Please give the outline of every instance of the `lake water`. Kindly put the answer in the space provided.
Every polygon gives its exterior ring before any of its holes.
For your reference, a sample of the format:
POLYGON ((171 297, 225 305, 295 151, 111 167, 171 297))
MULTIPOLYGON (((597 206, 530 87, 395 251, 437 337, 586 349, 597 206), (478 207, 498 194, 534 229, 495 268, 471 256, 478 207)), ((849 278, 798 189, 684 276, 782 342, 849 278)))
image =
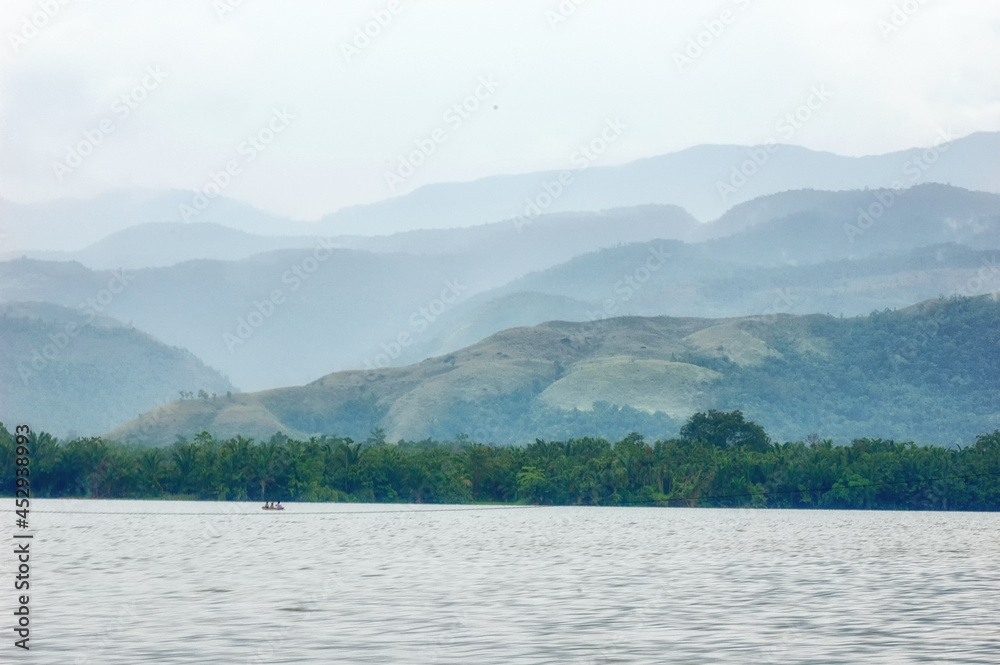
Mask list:
MULTIPOLYGON (((101 663, 668 663, 811 664, 1000 663, 1000 514, 769 511, 635 508, 506 508, 370 505, 289 505, 283 513, 263 512, 257 504, 39 500, 32 503, 31 653, 12 648, 13 633, 6 629, 0 662, 68 664, 101 663)), ((15 601, 12 548, 4 547, 1 606, 9 613, 15 601)), ((5 540, 10 543, 11 499, 2 499, 5 540)))

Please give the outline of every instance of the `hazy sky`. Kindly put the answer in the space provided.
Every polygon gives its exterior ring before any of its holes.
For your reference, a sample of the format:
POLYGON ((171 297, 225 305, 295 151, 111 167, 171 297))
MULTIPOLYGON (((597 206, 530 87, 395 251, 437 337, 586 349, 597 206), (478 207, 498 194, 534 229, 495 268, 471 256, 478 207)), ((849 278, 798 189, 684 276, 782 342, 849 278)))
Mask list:
POLYGON ((617 118, 628 127, 601 163, 621 163, 705 143, 759 143, 776 136, 775 124, 806 101, 816 85, 833 94, 789 142, 855 156, 933 143, 938 126, 951 126, 956 135, 1000 130, 1000 6, 996 0, 837 0, 618 1, 602 0, 378 0, 374 1, 174 0, 76 2, 72 0, 3 0, 0 9, 0 196, 17 201, 91 195, 124 187, 199 189, 232 161, 235 175, 216 176, 227 195, 291 217, 310 219, 344 206, 379 200, 433 182, 474 179, 487 175, 566 167, 580 143, 599 134, 606 120, 617 118), (385 173, 420 142, 431 155, 391 189, 385 173), (66 150, 83 142, 79 162, 66 150), (453 110, 467 98, 468 110, 453 110))

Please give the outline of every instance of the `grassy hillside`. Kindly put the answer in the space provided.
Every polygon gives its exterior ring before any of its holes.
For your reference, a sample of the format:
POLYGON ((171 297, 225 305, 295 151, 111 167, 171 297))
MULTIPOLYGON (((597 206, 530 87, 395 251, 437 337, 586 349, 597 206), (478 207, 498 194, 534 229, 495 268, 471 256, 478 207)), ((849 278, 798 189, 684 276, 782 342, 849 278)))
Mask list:
POLYGON ((68 434, 97 435, 131 420, 141 413, 177 399, 180 391, 224 394, 233 389, 227 380, 185 350, 167 346, 146 334, 106 317, 92 317, 78 311, 42 303, 18 303, 0 307, 0 421, 30 424, 44 423, 47 430, 59 436, 68 434))
POLYGON ((991 297, 945 299, 898 311, 853 318, 777 315, 724 320, 658 317, 622 317, 586 323, 553 322, 541 326, 506 330, 465 349, 406 367, 334 373, 306 386, 233 396, 226 400, 181 402, 167 406, 111 433, 109 437, 148 444, 172 442, 178 434, 190 436, 204 430, 222 437, 241 435, 267 438, 278 431, 297 438, 328 433, 362 438, 375 427, 384 428, 389 439, 451 438, 463 433, 478 441, 508 443, 586 435, 616 437, 633 430, 652 436, 673 436, 683 419, 700 409, 740 409, 782 439, 801 439, 812 433, 845 441, 862 434, 951 445, 1000 426, 996 400, 1000 387, 1000 303, 991 297))

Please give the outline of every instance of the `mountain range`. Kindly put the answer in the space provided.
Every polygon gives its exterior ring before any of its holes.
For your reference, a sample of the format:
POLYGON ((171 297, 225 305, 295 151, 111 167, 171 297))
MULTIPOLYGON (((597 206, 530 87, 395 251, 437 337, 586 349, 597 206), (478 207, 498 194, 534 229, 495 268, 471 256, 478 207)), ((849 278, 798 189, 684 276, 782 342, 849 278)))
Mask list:
MULTIPOLYGON (((785 191, 807 189, 835 191, 886 188, 902 189, 933 182, 1000 194, 1000 132, 954 136, 948 127, 930 133, 925 147, 872 156, 848 157, 779 143, 753 146, 705 145, 616 166, 594 164, 582 170, 569 163, 565 169, 514 175, 499 175, 469 182, 427 185, 405 195, 336 211, 315 222, 288 219, 218 195, 193 215, 184 213, 182 205, 192 209, 193 192, 129 190, 108 193, 91 200, 72 199, 22 205, 0 199, 0 258, 18 256, 27 251, 79 251, 116 232, 145 223, 212 223, 249 233, 270 236, 377 236, 421 229, 441 229, 474 226, 523 217, 530 222, 534 213, 588 212, 656 204, 680 206, 701 222, 713 221, 738 204, 785 191), (572 180, 557 192, 553 184, 566 172, 572 180)), ((205 253, 190 258, 226 258, 205 253)), ((150 265, 166 265, 162 258, 150 265)))
POLYGON ((460 349, 498 331, 560 318, 579 321, 623 315, 727 317, 769 312, 859 314, 950 294, 973 295, 998 290, 994 250, 1000 249, 1000 196, 929 183, 895 195, 889 190, 781 193, 739 206, 725 216, 723 231, 712 232, 675 206, 647 206, 596 213, 547 215, 520 231, 508 223, 405 234, 383 250, 338 247, 333 240, 313 239, 313 248, 272 251, 237 260, 192 260, 166 267, 116 271, 88 269, 78 263, 23 259, 0 262, 0 298, 7 302, 40 301, 74 308, 106 291, 108 282, 123 280, 121 294, 106 293, 101 312, 127 322, 170 345, 188 349, 244 391, 306 383, 335 370, 403 364, 460 349), (890 193, 895 200, 863 234, 850 238, 844 228, 856 226, 859 213, 890 193), (684 243, 697 230, 711 239, 684 243))
MULTIPOLYGON (((766 163, 723 205, 712 207, 699 198, 691 178, 756 149, 710 146, 618 167, 594 167, 576 175, 580 198, 560 197, 537 215, 519 217, 499 205, 515 188, 548 175, 532 174, 428 187, 401 198, 341 212, 318 222, 293 222, 220 197, 188 224, 171 217, 190 192, 119 192, 93 200, 21 205, 0 201, 0 230, 14 229, 0 240, 8 250, 0 264, 0 306, 7 308, 0 338, 7 373, 0 395, 0 419, 14 419, 28 404, 55 404, 70 395, 49 378, 30 387, 18 373, 72 318, 84 333, 75 337, 66 375, 76 387, 94 377, 90 396, 116 404, 110 409, 85 400, 100 416, 81 417, 75 407, 53 423, 55 433, 99 434, 120 426, 141 411, 186 393, 224 394, 308 385, 338 371, 388 371, 459 353, 505 331, 556 326, 553 321, 590 325, 623 317, 717 320, 819 314, 854 317, 948 296, 975 296, 1000 291, 1000 187, 995 179, 998 134, 978 134, 933 148, 867 158, 846 158, 785 146, 771 146, 766 163), (166 377, 147 391, 95 371, 106 362, 117 362, 115 373, 147 378, 150 366, 166 377), (874 186, 905 173, 917 174, 906 189, 874 186), (105 342, 112 330, 127 351, 114 358, 105 342), (161 347, 177 351, 164 366, 144 358, 164 356, 161 347), (377 229, 425 227, 376 236, 377 229), (780 190, 743 200, 755 188, 780 190), (352 224, 367 225, 367 233, 345 233, 352 224), (977 189, 940 184, 934 180, 959 181, 977 189), (782 189, 796 183, 830 188, 782 189)), ((669 429, 682 410, 648 409, 638 396, 631 405, 597 399, 637 427, 669 429)), ((319 431, 273 413, 260 422, 300 434, 319 431)), ((396 435, 407 436, 395 420, 364 417, 349 422, 380 423, 396 435)), ((617 390, 631 394, 626 372, 617 390)), ((557 408, 543 399, 536 407, 557 408)))
POLYGON ((775 143, 751 146, 703 145, 618 166, 593 165, 580 171, 567 163, 566 169, 519 175, 496 176, 471 182, 428 185, 410 194, 367 205, 348 208, 324 217, 320 222, 340 232, 378 234, 417 228, 443 228, 472 225, 512 218, 532 212, 532 202, 542 212, 588 211, 651 204, 678 204, 702 222, 713 221, 734 205, 770 194, 799 189, 846 190, 869 188, 908 188, 918 184, 933 182, 1000 194, 1000 133, 978 133, 958 138, 946 127, 929 134, 926 148, 917 148, 880 155, 851 157, 775 143), (564 171, 569 171, 573 180, 545 206, 548 190, 564 171))
POLYGON ((278 432, 293 437, 328 434, 362 438, 373 429, 382 427, 388 440, 433 438, 451 440, 464 435, 481 442, 519 443, 589 432, 594 436, 616 437, 635 430, 654 436, 674 436, 683 420, 698 410, 739 408, 782 440, 803 440, 811 433, 845 442, 863 432, 870 436, 951 445, 966 443, 980 433, 1000 427, 995 401, 1000 381, 994 370, 1000 362, 1000 301, 982 296, 931 301, 901 310, 850 318, 780 315, 722 319, 659 317, 620 317, 586 323, 557 322, 503 331, 467 348, 405 367, 333 373, 305 386, 234 395, 224 399, 185 400, 162 407, 109 434, 113 439, 156 445, 205 431, 218 437, 249 436, 265 439, 278 432))
POLYGON ((92 310, 69 309, 46 303, 14 303, 0 306, 0 420, 9 423, 44 423, 46 430, 59 435, 93 435, 102 433, 157 407, 177 400, 180 393, 224 394, 233 390, 232 385, 217 372, 207 367, 189 351, 167 346, 148 335, 109 317, 99 315, 92 310))

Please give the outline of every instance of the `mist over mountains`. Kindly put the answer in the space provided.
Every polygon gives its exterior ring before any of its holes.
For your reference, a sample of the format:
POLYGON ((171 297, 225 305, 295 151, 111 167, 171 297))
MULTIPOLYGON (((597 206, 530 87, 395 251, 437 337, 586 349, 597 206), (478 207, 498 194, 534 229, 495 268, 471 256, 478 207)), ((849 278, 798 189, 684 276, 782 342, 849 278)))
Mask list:
MULTIPOLYGON (((38 247, 8 251, 0 265, 0 300, 12 312, 0 337, 6 370, 0 420, 31 402, 53 405, 68 395, 54 382, 27 387, 19 377, 32 361, 31 335, 55 335, 67 316, 101 317, 102 325, 74 339, 75 354, 62 356, 63 373, 70 385, 94 384, 85 406, 101 412, 101 417, 52 419, 54 431, 102 434, 182 391, 256 391, 309 384, 335 371, 396 369, 466 350, 503 331, 632 317, 723 318, 823 314, 852 317, 951 295, 972 296, 1000 291, 1000 185, 997 178, 998 134, 977 134, 934 149, 850 159, 788 146, 773 147, 766 162, 724 204, 693 185, 717 183, 748 148, 708 146, 618 167, 592 167, 575 175, 574 186, 533 217, 500 205, 519 187, 529 192, 548 176, 533 174, 431 186, 406 196, 332 215, 316 223, 290 222, 219 197, 189 224, 170 217, 191 193, 120 193, 89 201, 20 206, 0 201, 0 227, 9 230, 0 248, 38 247), (132 381, 109 383, 123 372, 148 383, 148 368, 158 366, 163 377, 142 390, 132 381), (104 340, 116 329, 128 351, 114 358, 104 340), (145 362, 163 346, 180 352, 159 364, 145 362), (908 190, 882 188, 918 173, 908 190), (372 231, 424 227, 380 236, 372 231), (114 361, 112 373, 92 372, 114 361), (100 399, 118 404, 114 409, 99 407, 100 399)), ((631 396, 627 403, 608 402, 634 426, 669 427, 683 412, 647 408, 658 379, 635 385, 629 371, 603 366, 596 372, 616 376, 611 393, 631 396)), ((358 420, 354 402, 374 399, 358 393, 332 409, 355 424, 384 426, 400 436, 444 435, 442 429, 405 420, 358 420)), ((321 430, 255 411, 256 433, 272 427, 302 435, 321 430)), ((702 395, 687 406, 718 403, 696 370, 673 391, 702 395)), ((566 403, 549 400, 558 389, 535 405, 588 412, 587 395, 566 403)), ((476 365, 463 389, 472 390, 493 371, 476 365)), ((389 401, 413 399, 392 391, 376 399, 381 408, 396 408, 389 401)))
MULTIPOLYGON (((704 229, 675 206, 648 206, 604 212, 545 216, 520 230, 508 222, 463 229, 416 232, 367 242, 367 249, 340 248, 335 240, 313 239, 313 248, 272 251, 233 261, 195 260, 166 267, 124 270, 125 288, 106 303, 107 313, 168 343, 190 350, 245 391, 305 383, 329 371, 401 364, 464 347, 500 330, 557 319, 586 320, 624 315, 743 316, 771 311, 854 315, 950 294, 974 295, 996 289, 993 255, 980 253, 1000 247, 1000 196, 939 185, 922 185, 897 195, 885 190, 828 193, 796 192, 773 195, 735 210, 723 221, 740 232, 699 242, 676 240, 704 229), (861 235, 851 238, 845 230, 857 226, 859 211, 887 194, 896 199, 861 235), (780 214, 791 208, 796 212, 770 219, 762 210, 780 214), (375 253, 373 245, 390 240, 394 243, 375 253), (985 268, 987 281, 975 279, 985 268)), ((72 308, 101 291, 118 272, 90 270, 76 263, 28 260, 0 262, 0 289, 7 301, 44 301, 72 308)))
POLYGON ((78 251, 100 241, 109 235, 143 224, 200 222, 211 222, 248 233, 264 235, 305 235, 311 232, 312 226, 265 213, 249 205, 224 197, 218 197, 197 217, 185 219, 181 216, 180 205, 190 205, 193 193, 182 191, 160 193, 141 190, 127 190, 108 193, 92 199, 65 199, 42 203, 20 204, 0 199, 0 230, 4 235, 0 255, 7 258, 25 251, 78 251))
MULTIPOLYGON (((469 182, 426 185, 409 194, 334 212, 313 223, 272 215, 224 196, 213 196, 194 206, 195 192, 119 191, 88 200, 67 199, 48 203, 20 204, 0 200, 0 233, 4 234, 0 257, 27 251, 78 251, 131 226, 160 223, 211 223, 262 236, 375 236, 415 230, 466 227, 547 213, 600 211, 615 208, 654 205, 679 205, 701 223, 717 219, 736 205, 770 194, 803 189, 838 191, 871 188, 904 189, 933 181, 971 190, 1000 193, 1000 133, 977 133, 959 138, 945 127, 928 137, 926 147, 873 156, 849 157, 782 144, 750 146, 706 145, 613 167, 596 162, 583 169, 567 164, 572 181, 558 190, 545 185, 559 182, 560 171, 491 177, 469 182)), ((190 258, 228 258, 205 253, 190 258)), ((168 265, 161 258, 150 265, 168 265)), ((723 224, 718 229, 735 231, 723 224)), ((795 211, 776 209, 774 213, 795 211)))
POLYGON ((810 433, 847 442, 863 429, 873 436, 954 445, 1000 426, 995 401, 1000 382, 994 370, 1000 360, 1000 303, 992 296, 932 301, 903 310, 853 318, 780 315, 719 320, 664 317, 622 317, 586 323, 554 322, 540 326, 503 331, 467 348, 405 367, 334 373, 306 386, 237 395, 217 400, 187 400, 165 406, 113 432, 110 437, 152 445, 172 442, 176 436, 206 431, 218 437, 284 435, 303 438, 328 432, 359 438, 380 426, 389 440, 433 438, 450 441, 465 434, 475 441, 527 444, 537 437, 561 440, 579 431, 613 439, 638 430, 659 437, 674 436, 683 420, 698 410, 740 408, 783 440, 804 440, 810 433))
POLYGON ((412 193, 367 206, 349 208, 324 217, 322 223, 348 233, 384 233, 416 228, 437 228, 479 224, 524 215, 533 201, 541 213, 595 210, 652 204, 677 204, 703 223, 717 218, 734 205, 769 194, 798 189, 847 190, 868 188, 908 187, 925 182, 941 182, 965 188, 1000 193, 1000 133, 980 133, 957 139, 944 127, 927 140, 927 147, 868 157, 846 157, 784 144, 750 146, 699 146, 671 154, 640 160, 620 166, 593 165, 579 172, 567 163, 574 180, 546 205, 544 184, 558 181, 560 171, 493 177, 467 183, 428 185, 412 193))
POLYGON ((307 249, 316 242, 308 236, 262 236, 211 223, 194 223, 160 222, 128 227, 114 233, 83 249, 75 251, 35 251, 15 252, 8 255, 47 261, 74 261, 94 270, 135 269, 171 266, 188 261, 209 258, 225 261, 232 261, 249 258, 257 254, 284 249, 307 249))
POLYGON ((148 335, 109 317, 45 303, 0 304, 0 402, 3 422, 14 417, 23 422, 44 423, 48 431, 64 436, 69 434, 94 435, 107 431, 145 412, 176 400, 182 391, 195 396, 202 390, 206 395, 223 394, 234 389, 232 385, 216 371, 207 367, 189 351, 165 345, 148 335))

